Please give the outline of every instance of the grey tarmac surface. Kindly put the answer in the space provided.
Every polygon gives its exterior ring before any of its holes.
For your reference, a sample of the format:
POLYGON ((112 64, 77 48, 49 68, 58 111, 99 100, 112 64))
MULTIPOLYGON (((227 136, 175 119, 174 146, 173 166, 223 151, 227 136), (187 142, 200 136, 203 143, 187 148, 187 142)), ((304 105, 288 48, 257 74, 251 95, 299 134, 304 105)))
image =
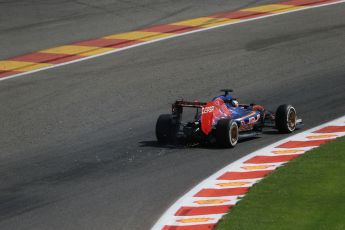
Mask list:
POLYGON ((188 0, 99 0, 95 1, 91 0, 32 0, 28 1, 20 0, 0 0, 0 59, 7 59, 15 56, 33 52, 44 49, 79 41, 96 38, 115 33, 125 32, 147 27, 152 25, 169 23, 189 18, 204 16, 217 12, 235 10, 251 6, 274 2, 278 0, 264 0, 260 1, 250 0, 234 0, 230 1, 222 0, 188 0))
POLYGON ((208 100, 214 96, 220 88, 233 87, 236 95, 242 103, 256 102, 272 109, 283 103, 293 103, 304 120, 306 129, 345 114, 345 4, 330 6, 226 27, 164 41, 106 56, 6 81, 0 82, 0 229, 149 229, 164 211, 178 198, 203 179, 222 167, 256 149, 285 137, 274 133, 267 133, 260 138, 241 143, 233 149, 195 148, 175 148, 160 146, 155 142, 154 127, 157 116, 170 111, 170 103, 177 98, 208 100))

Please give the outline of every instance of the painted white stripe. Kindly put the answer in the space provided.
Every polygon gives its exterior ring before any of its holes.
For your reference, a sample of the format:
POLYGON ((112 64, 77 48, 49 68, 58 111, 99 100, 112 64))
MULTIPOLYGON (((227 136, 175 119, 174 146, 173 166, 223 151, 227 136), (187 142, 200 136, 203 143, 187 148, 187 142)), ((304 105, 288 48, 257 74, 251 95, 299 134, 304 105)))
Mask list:
POLYGON ((345 0, 338 0, 340 1, 311 6, 302 6, 306 8, 296 9, 284 12, 271 14, 272 15, 266 15, 248 19, 242 19, 239 21, 231 22, 224 24, 210 27, 191 31, 184 33, 178 34, 168 37, 158 39, 137 44, 117 49, 96 55, 83 58, 72 61, 67 62, 39 69, 21 73, 13 75, 6 77, 0 78, 0 81, 2 81, 30 74, 35 73, 46 70, 63 66, 83 61, 103 56, 111 54, 129 49, 162 41, 174 38, 205 31, 228 26, 242 23, 276 16, 286 14, 317 8, 322 7, 343 3, 345 2, 345 0))
MULTIPOLYGON (((174 215, 180 207, 185 206, 194 200, 193 195, 205 188, 210 188, 213 184, 214 188, 220 188, 214 184, 226 182, 225 180, 220 181, 216 179, 225 173, 231 171, 237 171, 241 166, 249 164, 244 164, 244 162, 253 157, 259 155, 265 155, 273 151, 280 150, 275 147, 288 141, 295 140, 310 140, 305 137, 311 135, 313 132, 327 126, 334 125, 344 125, 345 119, 345 115, 339 118, 324 124, 318 126, 297 134, 289 137, 258 150, 247 155, 228 165, 212 175, 200 183, 176 201, 160 218, 152 228, 152 230, 161 230, 165 225, 169 225, 173 224, 176 220, 176 216, 174 215)), ((254 184, 262 179, 253 179, 249 180, 254 184)), ((345 136, 345 132, 339 132, 337 136, 345 136)), ((302 149, 310 150, 317 147, 310 147, 306 148, 297 148, 302 149)), ((239 199, 244 196, 236 196, 236 199, 239 199)), ((219 197, 219 199, 226 199, 227 197, 219 197)), ((213 215, 205 215, 202 217, 209 217, 213 215)), ((217 199, 215 196, 208 199, 217 199)), ((246 181, 244 180, 237 180, 235 181, 246 181)), ((282 164, 278 164, 279 166, 284 165, 282 164)), ((281 150, 287 150, 286 148, 281 150)), ((234 182, 235 180, 233 180, 230 182, 234 182)), ((230 199, 232 197, 228 197, 230 199)), ((235 201, 238 202, 238 200, 235 201)))

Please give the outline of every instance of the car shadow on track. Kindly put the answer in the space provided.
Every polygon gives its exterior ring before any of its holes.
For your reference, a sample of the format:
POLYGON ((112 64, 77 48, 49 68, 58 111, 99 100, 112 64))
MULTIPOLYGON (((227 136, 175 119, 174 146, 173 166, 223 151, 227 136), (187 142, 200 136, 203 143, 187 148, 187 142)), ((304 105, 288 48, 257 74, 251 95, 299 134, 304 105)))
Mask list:
POLYGON ((139 147, 149 147, 158 148, 175 149, 184 149, 188 148, 195 147, 195 145, 188 145, 179 143, 173 144, 162 144, 155 140, 151 140, 149 141, 140 141, 139 144, 140 144, 139 147))
MULTIPOLYGON (((208 149, 212 150, 217 149, 225 149, 222 147, 220 147, 215 144, 210 144, 190 143, 188 144, 184 143, 164 144, 160 144, 158 141, 154 140, 150 140, 148 141, 140 141, 139 144, 140 144, 139 147, 150 147, 157 148, 176 149, 196 148, 204 149, 208 149)), ((254 137, 243 139, 238 141, 239 144, 249 141, 261 138, 260 136, 256 136, 258 137, 254 137)))
POLYGON ((265 130, 261 133, 263 134, 270 135, 277 135, 282 134, 277 130, 265 130))

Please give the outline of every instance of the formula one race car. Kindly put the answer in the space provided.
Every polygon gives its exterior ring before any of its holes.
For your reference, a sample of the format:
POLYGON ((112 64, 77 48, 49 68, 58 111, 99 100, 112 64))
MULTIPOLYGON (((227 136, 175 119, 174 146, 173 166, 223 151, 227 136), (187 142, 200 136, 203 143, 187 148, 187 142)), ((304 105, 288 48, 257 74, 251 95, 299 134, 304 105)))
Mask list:
POLYGON ((280 105, 277 109, 275 113, 267 110, 262 105, 250 104, 239 104, 237 100, 229 94, 233 90, 227 89, 223 89, 224 94, 216 97, 211 102, 190 102, 182 100, 177 100, 172 106, 172 114, 163 114, 159 116, 156 125, 156 136, 159 143, 164 144, 173 144, 182 141, 191 144, 216 144, 221 147, 234 147, 240 139, 249 138, 254 137, 262 133, 263 129, 267 127, 275 129, 282 133, 290 133, 294 131, 302 125, 302 120, 297 117, 296 109, 291 105, 280 105), (183 115, 187 109, 193 108, 192 118, 186 121, 183 115))

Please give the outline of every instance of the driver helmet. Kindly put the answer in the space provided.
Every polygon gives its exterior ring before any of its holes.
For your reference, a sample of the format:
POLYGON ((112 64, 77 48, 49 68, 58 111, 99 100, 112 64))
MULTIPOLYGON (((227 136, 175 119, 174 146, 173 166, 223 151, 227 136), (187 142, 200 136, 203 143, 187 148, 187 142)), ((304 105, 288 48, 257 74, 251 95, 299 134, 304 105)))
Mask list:
POLYGON ((239 107, 239 104, 237 100, 236 99, 232 99, 231 102, 232 106, 235 107, 239 107))

